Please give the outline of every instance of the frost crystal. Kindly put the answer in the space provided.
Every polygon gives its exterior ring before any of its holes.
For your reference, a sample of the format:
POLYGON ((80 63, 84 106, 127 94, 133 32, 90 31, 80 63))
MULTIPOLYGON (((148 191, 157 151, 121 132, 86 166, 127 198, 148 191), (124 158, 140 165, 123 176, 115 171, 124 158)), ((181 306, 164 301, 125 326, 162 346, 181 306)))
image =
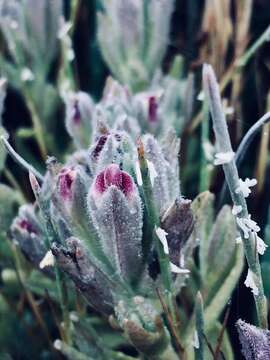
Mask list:
POLYGON ((214 165, 221 165, 226 164, 230 162, 231 162, 234 157, 234 152, 230 151, 231 152, 223 152, 217 153, 215 154, 214 165))
POLYGON ((263 255, 265 252, 267 247, 268 247, 263 240, 264 239, 262 239, 256 234, 255 233, 256 240, 256 244, 258 253, 261 255, 263 255))
POLYGON ((165 254, 169 254, 169 250, 167 241, 166 236, 167 235, 169 234, 166 231, 159 227, 158 226, 155 230, 158 237, 163 246, 164 252, 165 254))
POLYGON ((242 209, 243 209, 241 205, 237 206, 239 205, 234 205, 232 209, 232 214, 235 215, 239 215, 237 214, 241 213, 242 209))
POLYGON ((192 344, 194 348, 199 349, 200 345, 199 347, 199 341, 198 334, 197 330, 195 330, 193 339, 192 344))
POLYGON ((250 232, 254 232, 256 233, 260 231, 260 227, 258 226, 256 222, 251 219, 250 215, 249 214, 248 218, 241 218, 237 217, 236 220, 237 223, 239 227, 243 232, 244 234, 244 238, 249 238, 250 232))
MULTIPOLYGON (((158 175, 158 174, 153 163, 151 161, 147 160, 146 159, 149 171, 150 181, 153 188, 154 184, 155 179, 158 175)), ((139 162, 137 161, 135 165, 135 169, 136 175, 137 183, 140 187, 143 184, 142 177, 139 162)))
POLYGON ((60 351, 62 348, 62 341, 58 339, 57 338, 54 342, 54 344, 53 344, 55 349, 60 351))
POLYGON ((140 169, 139 161, 137 161, 135 165, 135 169, 137 182, 138 186, 142 186, 143 185, 141 172, 140 169))
POLYGON ((253 273, 249 268, 248 271, 246 279, 244 283, 246 287, 252 288, 251 289, 252 293, 256 296, 258 295, 258 289, 254 281, 254 275, 253 273))
POLYGON ((239 186, 235 191, 235 193, 239 194, 241 192, 245 198, 247 198, 251 192, 250 187, 252 187, 256 185, 257 184, 257 180, 255 179, 251 179, 247 178, 243 181, 242 179, 239 179, 239 186))
POLYGON ((204 101, 205 97, 205 95, 203 91, 202 91, 198 94, 197 99, 199 101, 204 101))
POLYGON ((49 250, 45 255, 43 259, 41 261, 39 265, 40 269, 42 269, 49 266, 53 266, 54 264, 54 255, 53 255, 51 250, 49 250))
POLYGON ((212 162, 213 160, 213 156, 214 148, 212 144, 208 141, 204 141, 202 145, 205 157, 207 160, 212 162))
POLYGON ((60 28, 58 34, 58 39, 62 40, 63 39, 67 36, 68 36, 68 34, 72 27, 72 23, 71 22, 67 22, 62 18, 60 22, 60 28))
POLYGON ((153 163, 151 161, 147 160, 148 167, 149 171, 150 180, 153 188, 154 185, 154 181, 155 179, 158 175, 155 168, 153 163))
POLYGON ((25 82, 32 81, 36 78, 35 77, 32 71, 28 68, 23 68, 21 72, 21 80, 25 82))
POLYGON ((188 274, 191 272, 187 269, 182 269, 177 266, 174 264, 170 262, 171 273, 172 272, 178 274, 188 274))
POLYGON ((236 244, 241 244, 242 243, 242 239, 241 236, 238 236, 235 241, 236 241, 236 244))

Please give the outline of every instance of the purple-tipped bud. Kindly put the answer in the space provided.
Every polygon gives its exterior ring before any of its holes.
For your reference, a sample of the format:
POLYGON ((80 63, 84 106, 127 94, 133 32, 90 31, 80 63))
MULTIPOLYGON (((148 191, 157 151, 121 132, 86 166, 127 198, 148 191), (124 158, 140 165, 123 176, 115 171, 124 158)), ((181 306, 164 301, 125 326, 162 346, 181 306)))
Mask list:
POLYGON ((34 227, 32 223, 25 218, 21 218, 23 219, 18 219, 17 224, 17 225, 20 229, 26 231, 31 237, 32 234, 37 235, 37 229, 34 227))
POLYGON ((158 119, 158 105, 157 98, 154 96, 150 96, 148 100, 148 119, 150 123, 156 123, 158 119))
MULTIPOLYGON (((14 219, 10 229, 11 231, 12 239, 17 243, 21 250, 29 261, 38 269, 40 269, 39 266, 40 262, 44 257, 47 251, 46 242, 46 236, 42 227, 39 215, 38 210, 35 206, 28 204, 20 207, 18 216, 14 219)), ((47 275, 52 275, 52 271, 48 268, 43 270, 47 275)))
POLYGON ((109 135, 105 134, 99 137, 92 151, 91 152, 91 157, 96 161, 98 159, 99 155, 103 148, 108 138, 108 136, 109 135))
POLYGON ((74 102, 73 107, 72 118, 74 125, 80 125, 82 119, 81 118, 81 114, 78 103, 78 102, 77 98, 74 102))
POLYGON ((97 175, 93 183, 88 196, 88 207, 90 216, 99 236, 104 252, 111 260, 117 271, 127 280, 134 281, 142 270, 142 247, 141 243, 142 231, 142 211, 140 198, 136 187, 130 175, 120 169, 118 165, 114 164, 110 164, 102 171, 97 175))
POLYGON ((72 198, 73 190, 73 186, 76 175, 76 171, 72 168, 63 168, 60 172, 59 176, 58 177, 58 186, 60 195, 62 200, 66 201, 70 201, 72 198))
POLYGON ((66 127, 68 132, 73 139, 75 144, 78 148, 86 148, 89 146, 91 133, 92 129, 92 121, 94 109, 94 104, 90 96, 86 93, 82 92, 78 92, 70 95, 66 99, 66 127))
POLYGON ((127 199, 131 200, 134 193, 134 184, 131 176, 127 173, 121 170, 117 164, 110 164, 107 168, 97 175, 97 176, 92 187, 92 194, 97 200, 109 187, 114 186, 119 190, 125 195, 127 199))

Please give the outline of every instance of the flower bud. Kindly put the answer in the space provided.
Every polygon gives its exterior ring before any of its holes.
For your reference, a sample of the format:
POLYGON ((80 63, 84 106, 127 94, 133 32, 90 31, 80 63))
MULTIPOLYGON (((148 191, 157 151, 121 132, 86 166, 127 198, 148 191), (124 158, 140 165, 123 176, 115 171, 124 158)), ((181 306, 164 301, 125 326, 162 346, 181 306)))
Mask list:
POLYGON ((66 127, 68 132, 73 139, 75 144, 77 148, 87 148, 90 143, 90 139, 92 128, 92 121, 94 108, 94 104, 90 96, 87 93, 81 92, 69 94, 66 99, 66 127))
POLYGON ((159 122, 160 116, 159 111, 160 113, 160 108, 163 96, 162 90, 155 90, 157 91, 142 92, 136 95, 134 99, 133 105, 137 116, 140 121, 142 126, 151 129, 156 128, 159 122))
POLYGON ((110 164, 105 170, 98 174, 94 182, 92 189, 92 194, 93 198, 97 201, 105 192, 109 187, 114 186, 119 190, 125 195, 127 199, 131 199, 134 194, 135 186, 131 177, 125 172, 120 170, 119 166, 115 164, 110 164))
MULTIPOLYGON (((29 204, 30 205, 24 205, 20 207, 18 216, 14 220, 11 226, 11 233, 13 240, 17 243, 21 250, 29 261, 38 269, 41 261, 44 257, 47 251, 46 244, 46 235, 41 225, 41 222, 38 216, 37 210, 34 206, 29 204)), ((45 273, 52 275, 52 270, 46 267, 44 270, 45 273)))
POLYGON ((131 282, 136 279, 142 270, 142 248, 141 244, 142 230, 142 215, 141 202, 135 185, 129 174, 123 171, 115 164, 111 164, 97 175, 91 187, 88 197, 88 203, 89 213, 92 219, 94 225, 99 235, 104 252, 113 263, 118 273, 131 282))
POLYGON ((56 181, 56 190, 52 198, 54 206, 52 208, 53 218, 57 225, 59 232, 62 228, 66 234, 67 231, 72 234, 76 234, 83 229, 87 232, 90 232, 89 224, 89 220, 86 208, 87 193, 90 185, 90 177, 82 166, 78 165, 77 166, 63 167, 58 173, 56 181))
POLYGON ((90 164, 91 170, 94 174, 98 173, 104 169, 104 168, 112 163, 123 164, 125 167, 125 161, 129 169, 131 167, 130 160, 132 159, 132 155, 135 151, 134 144, 129 135, 124 131, 118 131, 116 132, 110 132, 103 134, 97 137, 96 142, 90 149, 90 156, 91 162, 90 164))

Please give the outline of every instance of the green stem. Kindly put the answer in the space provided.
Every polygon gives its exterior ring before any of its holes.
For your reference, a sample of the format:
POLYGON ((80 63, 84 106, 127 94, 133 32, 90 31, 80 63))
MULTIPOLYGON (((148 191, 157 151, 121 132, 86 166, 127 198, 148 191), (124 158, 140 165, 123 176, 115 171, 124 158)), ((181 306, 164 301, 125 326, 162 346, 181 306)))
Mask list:
MULTIPOLYGON (((203 71, 203 75, 205 91, 208 97, 213 124, 214 131, 216 139, 217 147, 218 152, 225 153, 232 152, 232 148, 229 134, 224 113, 223 110, 218 85, 213 69, 210 65, 204 65, 203 71)), ((254 274, 253 279, 258 290, 258 295, 254 295, 259 324, 263 328, 267 328, 267 303, 264 295, 264 291, 258 254, 256 246, 256 242, 255 235, 250 231, 248 239, 245 238, 241 229, 239 229, 243 243, 245 254, 249 268, 252 272, 254 274)), ((245 198, 241 192, 236 193, 235 191, 239 186, 239 176, 234 158, 233 160, 223 165, 226 180, 228 184, 231 195, 234 205, 241 206, 241 211, 237 216, 243 219, 249 219, 247 204, 245 198)))
POLYGON ((201 153, 201 157, 200 178, 200 193, 209 189, 210 177, 209 165, 210 166, 206 157, 205 150, 203 145, 209 143, 209 105, 207 100, 205 98, 203 106, 203 115, 202 113, 203 119, 201 129, 201 147, 202 145, 201 153))
POLYGON ((41 157, 42 155, 43 160, 46 160, 47 156, 47 151, 45 141, 45 137, 43 133, 43 130, 42 123, 33 100, 31 96, 27 90, 25 90, 25 97, 26 103, 31 114, 31 117, 33 125, 35 136, 40 149, 41 157))
POLYGON ((33 173, 40 181, 43 181, 43 175, 38 172, 35 168, 20 156, 12 147, 4 135, 3 134, 0 138, 5 148, 9 154, 18 164, 29 172, 33 173))
POLYGON ((238 67, 242 67, 246 66, 246 65, 254 54, 265 42, 269 41, 270 33, 270 24, 265 31, 263 33, 255 42, 243 55, 237 62, 238 67))

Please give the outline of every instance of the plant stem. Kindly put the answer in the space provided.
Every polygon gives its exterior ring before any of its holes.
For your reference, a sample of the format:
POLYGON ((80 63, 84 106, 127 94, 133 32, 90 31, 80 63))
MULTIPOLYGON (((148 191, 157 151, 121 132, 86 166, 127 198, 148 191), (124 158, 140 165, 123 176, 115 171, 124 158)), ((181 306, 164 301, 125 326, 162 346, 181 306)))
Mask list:
POLYGON ((151 224, 153 236, 155 240, 155 246, 158 256, 161 274, 164 286, 168 293, 168 294, 172 292, 172 288, 171 283, 172 280, 169 263, 169 259, 168 255, 164 251, 163 246, 155 233, 155 227, 159 227, 160 223, 159 217, 157 213, 154 201, 153 194, 152 185, 150 179, 148 165, 145 157, 144 150, 142 142, 140 142, 138 149, 139 160, 143 183, 143 191, 146 208, 150 224, 151 224))
POLYGON ((265 31, 262 34, 255 42, 245 53, 237 62, 237 65, 241 67, 245 66, 249 61, 250 59, 254 54, 265 42, 269 40, 270 34, 270 24, 265 31))
MULTIPOLYGON (((226 121, 222 106, 218 85, 213 69, 210 65, 205 64, 203 70, 204 89, 209 101, 211 115, 212 115, 213 126, 216 139, 217 151, 223 153, 227 153, 232 152, 232 148, 226 121)), ((267 328, 267 305, 265 297, 258 254, 256 247, 256 239, 254 234, 250 231, 248 239, 245 238, 241 229, 239 229, 243 243, 245 254, 249 268, 252 272, 255 284, 258 289, 258 295, 254 295, 254 296, 259 324, 262 328, 267 328)), ((245 198, 241 192, 236 193, 235 191, 239 186, 239 177, 237 167, 234 159, 228 163, 223 164, 223 168, 233 202, 237 206, 241 206, 242 210, 238 215, 238 217, 249 220, 249 216, 245 198)))
POLYGON ((174 322, 177 322, 175 314, 175 310, 173 305, 172 292, 172 278, 170 268, 170 262, 169 257, 164 251, 163 246, 157 235, 156 236, 155 228, 160 226, 160 220, 154 202, 152 185, 150 179, 148 165, 145 156, 143 144, 141 140, 139 140, 138 153, 139 161, 143 184, 142 183, 144 199, 150 225, 152 228, 152 232, 157 253, 160 267, 161 276, 164 287, 166 291, 166 297, 167 303, 172 314, 174 322))
MULTIPOLYGON (((223 76, 220 83, 220 90, 223 92, 226 87, 230 82, 234 76, 236 72, 240 71, 239 70, 239 67, 241 67, 245 66, 258 49, 269 39, 270 33, 270 24, 268 27, 255 43, 246 51, 240 59, 234 59, 231 64, 228 68, 226 72, 223 76)), ((188 133, 190 133, 194 131, 202 120, 202 116, 201 115, 202 111, 199 111, 194 117, 187 129, 188 133)))
POLYGON ((207 101, 205 98, 203 106, 203 120, 201 126, 201 156, 200 177, 200 193, 209 189, 210 177, 210 171, 209 166, 211 166, 208 162, 206 157, 204 145, 207 145, 209 142, 209 106, 207 101))
POLYGON ((47 156, 47 152, 46 148, 45 139, 43 132, 42 123, 35 106, 34 102, 28 92, 29 91, 25 91, 26 96, 25 97, 27 106, 30 111, 34 130, 36 139, 39 146, 40 152, 43 159, 44 160, 46 160, 47 156))
MULTIPOLYGON (((270 120, 270 112, 268 112, 264 115, 254 124, 252 126, 247 132, 243 138, 235 154, 235 162, 237 166, 241 166, 240 165, 245 155, 247 150, 254 138, 254 137, 261 128, 263 126, 267 124, 270 120)), ((223 203, 224 198, 226 194, 227 189, 227 185, 228 184, 224 183, 219 197, 219 203, 218 207, 220 208, 223 203)))
POLYGON ((5 148, 11 157, 21 166, 28 171, 29 171, 35 175, 40 181, 43 181, 44 177, 30 164, 25 160, 17 153, 16 152, 9 143, 5 136, 3 134, 0 139, 2 142, 5 148))

